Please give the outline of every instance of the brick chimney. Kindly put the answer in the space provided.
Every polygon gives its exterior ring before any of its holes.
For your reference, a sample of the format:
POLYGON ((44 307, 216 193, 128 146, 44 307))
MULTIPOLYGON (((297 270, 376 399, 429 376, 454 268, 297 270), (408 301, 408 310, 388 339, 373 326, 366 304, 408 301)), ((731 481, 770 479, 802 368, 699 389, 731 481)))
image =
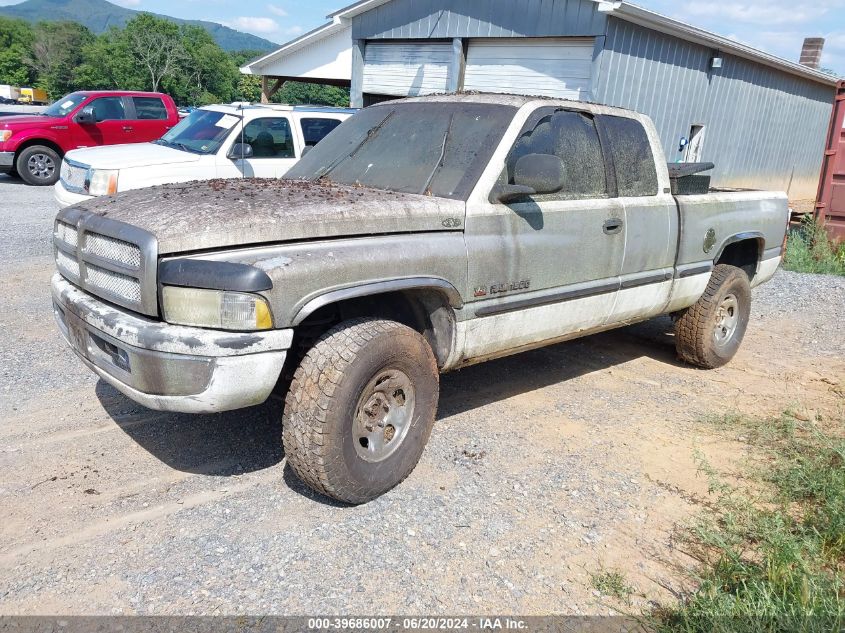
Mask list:
POLYGON ((821 67, 821 58, 825 42, 824 38, 813 37, 811 38, 805 38, 800 58, 800 64, 808 67, 817 70, 821 67))

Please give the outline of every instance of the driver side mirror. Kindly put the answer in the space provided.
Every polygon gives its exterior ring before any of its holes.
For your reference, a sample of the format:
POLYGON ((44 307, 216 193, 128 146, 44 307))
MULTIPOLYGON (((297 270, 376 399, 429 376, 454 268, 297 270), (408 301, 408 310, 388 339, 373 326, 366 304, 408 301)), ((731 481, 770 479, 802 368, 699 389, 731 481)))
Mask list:
POLYGON ((79 111, 75 117, 76 123, 84 125, 96 124, 96 117, 93 105, 86 105, 79 111))
POLYGON ((555 193, 561 190, 565 185, 565 167, 562 160, 557 156, 545 154, 527 154, 518 159, 514 168, 514 184, 508 184, 496 185, 491 192, 489 200, 493 203, 509 203, 526 196, 555 193))
POLYGON ((254 154, 253 147, 247 143, 238 143, 233 144, 227 155, 230 160, 236 160, 252 158, 254 154))

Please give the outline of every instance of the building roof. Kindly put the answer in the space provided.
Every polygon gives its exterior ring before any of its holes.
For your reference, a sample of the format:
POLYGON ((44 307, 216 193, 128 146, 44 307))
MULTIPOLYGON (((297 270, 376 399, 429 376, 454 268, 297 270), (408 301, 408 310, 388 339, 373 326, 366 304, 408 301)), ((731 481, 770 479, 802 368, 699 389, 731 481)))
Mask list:
POLYGON ((624 1, 592 0, 597 3, 599 11, 650 29, 672 35, 684 40, 692 42, 785 71, 789 73, 832 86, 836 85, 839 78, 765 52, 734 40, 665 16, 624 1))
MULTIPOLYGON (((616 0, 590 0, 598 5, 598 11, 638 25, 743 58, 775 68, 788 73, 831 86, 836 86, 839 78, 765 52, 734 40, 688 24, 624 1, 616 0)), ((361 0, 330 14, 331 21, 285 44, 275 51, 264 55, 244 65, 240 72, 247 74, 261 74, 261 67, 308 46, 315 44, 340 31, 350 27, 352 18, 392 1, 388 0, 361 0)))

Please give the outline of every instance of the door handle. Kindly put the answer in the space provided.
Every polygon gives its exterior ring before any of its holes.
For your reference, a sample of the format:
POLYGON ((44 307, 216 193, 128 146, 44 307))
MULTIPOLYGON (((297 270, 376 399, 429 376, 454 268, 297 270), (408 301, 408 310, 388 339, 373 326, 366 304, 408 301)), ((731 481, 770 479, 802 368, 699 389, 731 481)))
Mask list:
POLYGON ((131 126, 123 126, 123 131, 129 132, 133 131, 134 128, 131 126))
POLYGON ((620 233, 623 227, 623 220, 616 218, 611 218, 606 221, 603 226, 603 231, 605 234, 612 235, 620 233))

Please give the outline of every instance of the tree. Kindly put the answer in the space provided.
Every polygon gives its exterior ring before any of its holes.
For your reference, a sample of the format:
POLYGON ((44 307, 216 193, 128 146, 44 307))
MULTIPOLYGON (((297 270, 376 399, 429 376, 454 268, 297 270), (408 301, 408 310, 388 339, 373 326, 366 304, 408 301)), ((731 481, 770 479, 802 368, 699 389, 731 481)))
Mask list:
POLYGON ((21 61, 32 53, 30 48, 33 37, 31 26, 23 20, 11 19, 0 16, 0 84, 8 84, 19 86, 31 84, 34 78, 32 71, 21 61))
POLYGON ((204 105, 209 103, 231 101, 234 96, 239 74, 232 58, 218 46, 211 35, 203 28, 191 25, 186 25, 181 28, 182 42, 186 55, 178 74, 178 80, 174 87, 180 99, 192 105, 204 105))
POLYGON ((142 70, 146 71, 149 81, 149 88, 153 91, 158 91, 163 79, 176 76, 187 57, 178 26, 171 22, 146 13, 140 13, 127 23, 121 35, 131 56, 142 70))
POLYGON ((338 107, 349 107, 350 97, 349 89, 326 85, 310 83, 287 81, 271 100, 277 103, 323 105, 338 107))
POLYGON ((95 39, 92 33, 83 25, 73 22, 38 22, 33 29, 31 49, 21 60, 37 75, 37 85, 47 91, 50 98, 54 99, 76 88, 75 70, 83 62, 83 49, 95 39))

